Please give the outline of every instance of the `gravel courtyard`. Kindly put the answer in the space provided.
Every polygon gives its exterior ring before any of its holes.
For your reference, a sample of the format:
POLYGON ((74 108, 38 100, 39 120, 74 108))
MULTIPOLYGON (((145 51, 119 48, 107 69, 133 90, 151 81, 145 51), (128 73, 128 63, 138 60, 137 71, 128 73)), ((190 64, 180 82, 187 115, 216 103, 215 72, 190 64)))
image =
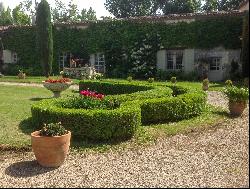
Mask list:
MULTIPOLYGON (((209 130, 201 132, 194 132, 187 135, 179 135, 159 140, 154 145, 133 150, 129 149, 122 152, 111 152, 99 154, 95 153, 91 154, 77 154, 73 153, 69 155, 65 163, 57 169, 53 169, 43 168, 36 163, 34 155, 30 152, 0 152, 0 187, 4 188, 9 187, 77 187, 229 187, 249 187, 249 109, 249 105, 242 116, 242 117, 234 119, 229 118, 224 122, 213 127, 209 130)), ((227 104, 223 96, 218 92, 209 92, 209 96, 208 101, 214 105, 226 107, 227 104)))

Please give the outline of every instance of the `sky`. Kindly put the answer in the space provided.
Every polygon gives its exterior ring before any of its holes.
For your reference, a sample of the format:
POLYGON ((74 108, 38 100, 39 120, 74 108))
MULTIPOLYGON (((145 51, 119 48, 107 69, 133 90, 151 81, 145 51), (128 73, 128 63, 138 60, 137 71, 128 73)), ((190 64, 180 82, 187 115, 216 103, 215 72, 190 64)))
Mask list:
MULTIPOLYGON (((89 7, 92 7, 96 12, 97 18, 99 18, 102 16, 111 16, 111 15, 105 8, 104 4, 106 0, 73 0, 74 4, 76 4, 78 5, 78 9, 81 10, 84 8, 89 9, 89 7)), ((5 8, 9 7, 8 6, 12 9, 19 4, 23 0, 0 0, 0 2, 3 2, 5 8)), ((47 0, 51 7, 54 7, 55 4, 53 3, 56 1, 52 0, 47 0)), ((68 5, 69 0, 61 0, 64 4, 68 5)), ((38 0, 37 0, 37 2, 41 2, 38 0)))

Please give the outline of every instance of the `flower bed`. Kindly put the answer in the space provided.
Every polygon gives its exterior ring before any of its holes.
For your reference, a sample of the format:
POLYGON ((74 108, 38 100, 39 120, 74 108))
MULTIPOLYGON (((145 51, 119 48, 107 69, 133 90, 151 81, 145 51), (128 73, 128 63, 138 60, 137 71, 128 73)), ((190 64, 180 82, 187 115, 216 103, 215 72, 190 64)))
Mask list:
POLYGON ((80 82, 81 95, 85 98, 91 97, 91 101, 85 100, 81 101, 81 97, 71 98, 67 99, 47 100, 42 101, 32 106, 32 116, 34 122, 38 127, 44 123, 55 122, 61 121, 66 128, 67 129, 72 131, 72 134, 82 139, 101 140, 105 140, 129 138, 132 137, 137 128, 141 123, 145 124, 152 123, 159 123, 173 121, 177 121, 199 115, 204 110, 206 103, 206 94, 202 91, 195 91, 175 85, 174 89, 178 95, 175 97, 172 96, 173 91, 167 87, 147 85, 140 85, 133 83, 117 83, 95 82, 80 82), (103 94, 95 93, 91 92, 97 89, 100 92, 108 95, 104 98, 103 94), (127 90, 128 90, 128 94, 123 94, 127 90))

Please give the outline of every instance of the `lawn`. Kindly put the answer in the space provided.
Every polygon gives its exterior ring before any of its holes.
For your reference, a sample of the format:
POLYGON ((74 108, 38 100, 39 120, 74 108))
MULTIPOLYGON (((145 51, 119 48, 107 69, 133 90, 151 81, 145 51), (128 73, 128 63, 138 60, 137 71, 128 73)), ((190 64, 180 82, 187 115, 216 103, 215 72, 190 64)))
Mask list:
MULTIPOLYGON (((44 88, 36 87, 12 86, 6 86, 0 85, 0 146, 7 146, 15 148, 30 148, 31 143, 30 138, 30 134, 34 129, 31 122, 31 113, 30 109, 32 104, 42 99, 49 98, 53 96, 51 92, 44 88)), ((178 133, 184 133, 189 132, 195 129, 203 129, 216 123, 225 118, 225 110, 210 108, 200 116, 187 120, 174 123, 160 124, 140 127, 134 138, 132 140, 114 145, 115 144, 91 144, 85 141, 82 141, 77 143, 73 143, 72 146, 80 150, 96 150, 101 151, 113 148, 121 148, 151 142, 160 137, 164 137, 177 134, 178 133)), ((62 93, 62 96, 72 94, 72 90, 68 90, 62 93)), ((185 84, 193 85, 198 87, 199 83, 187 83, 185 84)))
MULTIPOLYGON (((45 77, 35 76, 29 76, 25 79, 20 79, 16 76, 5 76, 1 78, 0 77, 0 82, 7 82, 26 83, 41 83, 46 79, 45 77)), ((202 83, 200 82, 195 82, 177 81, 178 85, 187 86, 194 88, 198 88, 201 89, 202 85, 202 83)), ((209 86, 209 91, 221 91, 224 86, 225 86, 224 83, 215 83, 211 82, 209 86)), ((119 79, 103 79, 103 81, 114 82, 128 82, 127 80, 119 79)), ((164 81, 166 82, 159 81, 155 81, 154 84, 157 85, 162 85, 171 84, 170 81, 164 81)), ((75 84, 78 84, 80 80, 76 79, 72 79, 75 84)), ((141 81, 135 80, 132 82, 139 83, 145 83, 145 81, 141 81)), ((60 78, 60 76, 52 76, 53 79, 60 78)))

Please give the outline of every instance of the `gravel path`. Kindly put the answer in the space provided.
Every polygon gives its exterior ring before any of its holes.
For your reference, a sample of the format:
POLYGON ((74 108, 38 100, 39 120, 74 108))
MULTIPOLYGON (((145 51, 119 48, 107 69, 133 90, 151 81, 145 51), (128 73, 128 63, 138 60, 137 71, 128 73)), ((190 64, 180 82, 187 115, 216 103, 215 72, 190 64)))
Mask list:
MULTIPOLYGON (((156 144, 138 149, 128 149, 122 152, 116 152, 79 154, 71 153, 63 165, 57 169, 53 169, 43 168, 36 163, 34 155, 30 152, 23 153, 11 152, 0 152, 0 187, 101 187, 203 187, 249 187, 249 156, 248 152, 249 144, 249 105, 241 118, 232 119, 228 118, 225 122, 203 132, 196 132, 186 135, 180 135, 158 140, 156 144)), ((226 102, 220 92, 209 92, 209 103, 225 107, 226 102)))

